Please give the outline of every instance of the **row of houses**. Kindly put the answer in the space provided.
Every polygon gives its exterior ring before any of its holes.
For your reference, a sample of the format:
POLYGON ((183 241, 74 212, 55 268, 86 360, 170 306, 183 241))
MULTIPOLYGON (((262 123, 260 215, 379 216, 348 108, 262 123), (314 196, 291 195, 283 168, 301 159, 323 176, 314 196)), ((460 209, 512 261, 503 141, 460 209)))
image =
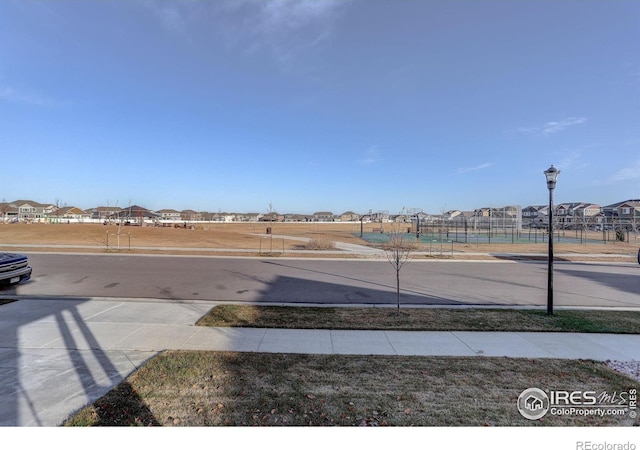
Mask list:
MULTIPOLYGON (((553 222, 561 228, 577 228, 592 229, 605 226, 614 226, 618 224, 630 224, 634 230, 640 228, 640 199, 631 199, 604 206, 586 202, 579 202, 563 203, 553 206, 553 222)), ((442 219, 454 223, 470 225, 475 227, 486 228, 493 226, 508 228, 547 228, 549 221, 549 205, 532 205, 521 209, 519 206, 491 207, 481 208, 467 212, 456 210, 446 212, 442 215, 442 219)))
POLYGON ((215 213, 190 210, 163 209, 155 211, 136 205, 132 205, 124 208, 113 206, 101 206, 84 210, 75 206, 58 206, 48 203, 41 203, 30 200, 17 200, 9 203, 5 202, 0 203, 0 222, 90 222, 128 221, 133 223, 150 222, 285 222, 320 222, 353 221, 360 220, 360 215, 353 212, 347 212, 337 215, 330 212, 318 212, 309 215, 299 214, 261 213, 235 213, 219 212, 215 213))
MULTIPOLYGON (((255 213, 200 212, 191 210, 162 209, 155 211, 134 205, 123 208, 112 206, 102 206, 85 210, 74 206, 60 206, 28 200, 18 200, 8 203, 0 203, 0 221, 5 222, 25 221, 30 222, 95 222, 122 221, 135 223, 152 222, 159 223, 170 222, 352 222, 365 220, 369 222, 414 222, 427 223, 435 220, 469 224, 480 226, 484 224, 508 227, 547 227, 550 207, 546 205, 491 207, 479 208, 472 211, 450 210, 437 215, 420 212, 392 215, 385 211, 360 214, 350 211, 339 214, 323 211, 308 215, 301 214, 255 213)), ((577 226, 588 227, 616 222, 635 223, 640 219, 640 199, 631 199, 604 206, 586 202, 562 203, 554 206, 554 222, 566 227, 577 226)))

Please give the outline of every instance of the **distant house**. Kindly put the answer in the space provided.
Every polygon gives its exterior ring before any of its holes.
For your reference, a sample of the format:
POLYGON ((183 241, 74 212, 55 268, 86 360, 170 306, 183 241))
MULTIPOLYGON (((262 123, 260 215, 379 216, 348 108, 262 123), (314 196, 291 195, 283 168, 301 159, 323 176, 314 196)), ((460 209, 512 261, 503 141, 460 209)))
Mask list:
MULTIPOLYGON (((264 214, 260 213, 250 212, 252 213, 237 213, 233 214, 233 221, 242 222, 257 222, 261 220, 264 214)), ((221 214, 220 219, 221 221, 225 220, 225 216, 221 214)))
POLYGON ((541 210, 546 207, 543 205, 532 205, 526 207, 522 209, 523 220, 527 223, 534 221, 539 218, 541 210))
POLYGON ((284 214, 284 222, 304 222, 308 221, 307 216, 300 214, 284 214))
POLYGON ((331 212, 317 212, 313 214, 313 221, 316 222, 333 222, 334 220, 334 214, 331 212))
POLYGON ((267 213, 263 215, 258 218, 258 221, 267 222, 282 222, 284 221, 284 217, 283 215, 276 212, 270 212, 272 213, 267 213))
POLYGON ((98 206, 100 207, 91 208, 85 211, 91 215, 91 219, 94 220, 104 221, 116 218, 118 214, 122 211, 122 208, 114 206, 98 206))
POLYGON ((79 208, 74 206, 66 207, 59 208, 54 212, 54 216, 56 220, 62 221, 66 221, 83 222, 91 218, 91 214, 79 208))
POLYGON ((359 221, 360 219, 360 215, 351 211, 343 212, 340 216, 340 221, 345 222, 352 222, 359 221))
POLYGON ((18 219, 29 221, 39 221, 50 217, 57 207, 52 204, 43 204, 28 200, 18 200, 11 203, 12 206, 18 210, 18 219))
POLYGON ((631 230, 636 230, 640 231, 640 199, 631 199, 616 203, 602 207, 601 217, 598 223, 602 223, 606 225, 614 225, 617 229, 618 225, 631 230))
POLYGON ((508 205, 500 207, 486 207, 475 209, 471 215, 464 214, 470 224, 475 228, 514 228, 520 230, 522 227, 523 219, 522 208, 518 205, 508 205))
POLYGON ((461 215, 462 215, 462 211, 458 210, 449 210, 443 214, 444 219, 452 220, 453 219, 461 215))
POLYGON ((0 221, 5 222, 9 222, 13 221, 18 220, 18 216, 19 212, 18 207, 13 204, 2 202, 0 205, 0 221))
POLYGON ((228 222, 243 221, 242 218, 243 215, 234 213, 223 212, 213 213, 204 212, 200 214, 202 215, 202 220, 206 221, 215 222, 228 222))
POLYGON ((601 217, 601 211, 602 209, 600 205, 589 203, 583 203, 573 210, 573 224, 585 227, 589 225, 594 224, 599 222, 601 217))
POLYGON ((168 220, 177 221, 181 220, 181 214, 179 211, 172 209, 162 209, 155 212, 160 215, 160 219, 163 220, 168 220))
POLYGON ((548 214, 548 205, 533 205, 525 207, 522 210, 523 225, 533 228, 539 228, 544 227, 547 220, 548 214))
POLYGON ((563 203, 556 206, 554 211, 556 222, 566 224, 574 222, 575 210, 583 203, 572 202, 570 203, 563 203))
POLYGON ((479 218, 484 217, 490 217, 491 213, 491 208, 483 207, 481 208, 475 209, 473 212, 473 217, 479 218))
POLYGON ((640 219, 640 199, 631 199, 609 205, 602 208, 603 212, 610 212, 612 216, 614 216, 620 219, 631 220, 636 220, 640 219))
POLYGON ((152 211, 140 206, 136 205, 132 205, 122 209, 113 217, 118 219, 118 220, 136 223, 142 223, 146 220, 159 220, 160 215, 152 211))
POLYGON ((196 211, 192 210, 184 210, 180 212, 180 220, 187 221, 202 221, 202 214, 196 211))
POLYGON ((377 222, 381 223, 390 221, 390 216, 388 211, 377 211, 379 212, 374 212, 369 215, 370 217, 370 221, 373 222, 377 222))
POLYGON ((420 224, 424 224, 432 222, 434 220, 434 216, 430 214, 423 212, 419 212, 414 216, 416 221, 417 220, 418 220, 420 224))

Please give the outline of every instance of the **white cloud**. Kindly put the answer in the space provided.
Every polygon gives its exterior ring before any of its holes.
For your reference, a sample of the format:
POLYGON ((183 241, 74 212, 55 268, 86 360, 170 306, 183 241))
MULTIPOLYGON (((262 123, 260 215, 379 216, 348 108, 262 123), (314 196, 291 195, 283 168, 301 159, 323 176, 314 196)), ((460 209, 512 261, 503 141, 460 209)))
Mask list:
POLYGON ((53 100, 44 96, 20 90, 15 89, 9 86, 0 86, 0 101, 5 101, 13 103, 18 103, 36 106, 54 106, 58 103, 53 100))
POLYGON ((260 2, 261 10, 260 19, 264 26, 265 30, 295 29, 305 27, 313 23, 330 19, 336 8, 340 6, 340 2, 333 0, 299 0, 295 1, 289 0, 272 0, 265 2, 260 2))
POLYGON ((348 1, 331 0, 234 0, 165 2, 157 0, 145 0, 144 5, 153 11, 167 30, 193 38, 192 29, 203 28, 218 34, 229 47, 249 54, 267 49, 277 60, 286 62, 299 52, 317 45, 328 37, 338 12, 347 5, 348 1), (199 27, 193 27, 196 23, 199 27))
MULTIPOLYGON (((583 157, 583 150, 574 150, 572 151, 559 152, 554 155, 560 158, 556 166, 560 168, 568 169, 571 168, 575 170, 578 169, 583 169, 590 166, 590 162, 583 157)), ((598 146, 594 145, 590 145, 585 147, 585 149, 594 148, 598 146)))
POLYGON ((568 127, 584 123, 587 120, 584 118, 580 118, 572 117, 559 121, 555 121, 546 123, 542 128, 542 134, 549 134, 564 130, 568 127))
POLYGON ((374 164, 380 161, 378 148, 375 145, 370 147, 363 153, 363 157, 357 160, 358 164, 363 165, 369 165, 374 164))
POLYGON ((457 171, 458 174, 463 174, 488 168, 492 166, 492 163, 484 163, 474 167, 463 168, 459 168, 457 171))
POLYGON ((619 182, 640 181, 640 159, 637 160, 629 167, 624 168, 615 173, 611 179, 615 182, 619 182))
POLYGON ((537 134, 548 135, 562 131, 569 127, 585 123, 587 119, 583 117, 571 117, 556 121, 551 121, 546 123, 542 125, 527 127, 518 128, 518 131, 522 133, 532 133, 537 134))

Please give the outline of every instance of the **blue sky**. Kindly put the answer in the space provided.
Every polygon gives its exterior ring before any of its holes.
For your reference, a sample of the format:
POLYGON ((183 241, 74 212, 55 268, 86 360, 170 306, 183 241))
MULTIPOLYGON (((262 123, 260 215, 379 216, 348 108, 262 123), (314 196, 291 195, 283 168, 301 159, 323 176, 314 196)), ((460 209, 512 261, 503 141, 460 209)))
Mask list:
POLYGON ((549 200, 543 173, 552 163, 561 170, 554 198, 556 202, 587 201, 604 205, 640 196, 640 2, 631 0, 531 1, 445 0, 235 1, 58 1, 0 0, 0 153, 2 157, 0 200, 28 199, 86 207, 110 204, 213 211, 266 212, 270 205, 280 213, 399 211, 404 207, 434 213, 451 209, 465 210, 488 206, 544 204, 549 200))

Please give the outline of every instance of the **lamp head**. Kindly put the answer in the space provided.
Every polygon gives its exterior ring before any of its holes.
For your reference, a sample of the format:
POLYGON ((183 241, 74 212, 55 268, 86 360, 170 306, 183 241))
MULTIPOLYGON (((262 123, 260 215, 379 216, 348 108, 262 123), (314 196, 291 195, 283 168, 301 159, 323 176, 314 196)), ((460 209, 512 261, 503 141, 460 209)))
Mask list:
POLYGON ((552 165, 551 164, 550 168, 544 171, 545 177, 546 175, 547 185, 548 189, 551 190, 555 188, 558 175, 561 171, 557 169, 552 165))

